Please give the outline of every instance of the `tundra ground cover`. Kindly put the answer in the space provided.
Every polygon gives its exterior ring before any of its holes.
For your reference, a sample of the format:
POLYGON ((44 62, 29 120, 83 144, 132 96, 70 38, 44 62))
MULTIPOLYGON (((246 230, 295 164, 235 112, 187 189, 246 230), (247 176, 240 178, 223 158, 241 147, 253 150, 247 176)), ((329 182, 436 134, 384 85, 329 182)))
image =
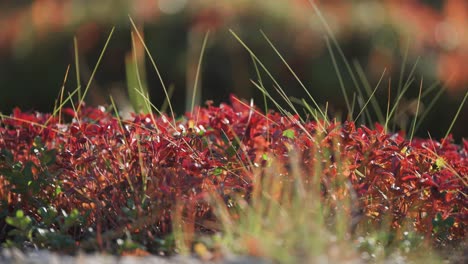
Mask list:
MULTIPOLYGON (((375 129, 355 125, 352 121, 339 122, 335 120, 303 121, 297 115, 284 115, 272 111, 266 114, 232 96, 231 104, 202 106, 176 120, 165 115, 135 114, 131 120, 122 120, 109 108, 81 107, 79 112, 64 107, 59 115, 26 112, 16 109, 11 116, 2 118, 0 125, 0 150, 1 241, 6 246, 46 248, 68 252, 81 248, 85 250, 99 249, 114 252, 139 249, 156 254, 161 251, 173 252, 174 248, 190 250, 193 245, 208 245, 197 243, 203 236, 224 232, 240 245, 239 236, 251 243, 247 252, 260 255, 266 250, 257 236, 259 231, 284 227, 281 232, 293 232, 300 227, 274 222, 279 226, 264 226, 268 217, 278 220, 283 213, 302 212, 302 225, 314 226, 317 241, 320 232, 335 234, 341 241, 369 243, 362 240, 374 230, 388 228, 386 242, 424 243, 443 248, 464 244, 467 221, 466 191, 468 142, 464 139, 462 145, 456 145, 450 137, 442 140, 420 139, 407 140, 402 133, 388 133, 378 124, 375 129), (298 205, 312 207, 313 217, 304 207, 281 213, 282 207, 291 209, 298 205), (236 221, 243 224, 238 227, 257 229, 244 233, 234 230, 236 221), (246 225, 246 218, 253 222, 246 225)), ((298 245, 289 245, 288 250, 308 251, 298 245)))
MULTIPOLYGON (((410 78, 400 87, 393 107, 388 106, 386 113, 373 105, 374 92, 368 87, 350 100, 343 83, 342 89, 349 111, 345 121, 328 117, 327 106, 321 108, 309 93, 311 104, 304 99, 292 102, 264 65, 241 39, 233 32, 234 36, 251 56, 259 79, 252 82, 278 109, 264 111, 231 95, 231 102, 216 106, 209 101, 204 107, 194 107, 184 116, 167 115, 150 104, 137 59, 144 59, 143 48, 150 55, 137 28, 131 21, 142 46, 138 55, 133 41, 134 58, 128 64, 129 86, 134 108, 141 112, 123 119, 114 104, 108 107, 88 107, 83 102, 91 81, 82 92, 79 86, 65 101, 61 95, 59 106, 52 113, 24 112, 16 108, 10 116, 0 116, 0 240, 3 246, 27 249, 42 248, 68 253, 80 250, 140 255, 153 254, 195 253, 204 260, 216 260, 231 252, 257 256, 283 263, 359 261, 381 261, 396 257, 422 262, 439 261, 437 254, 455 255, 466 246, 467 140, 457 145, 449 134, 440 140, 414 138, 422 90, 410 132, 393 132, 389 127, 399 101, 415 78, 410 78), (276 91, 282 97, 287 108, 283 108, 266 90, 260 72, 269 76, 276 91), (364 125, 358 122, 360 116, 371 119, 366 107, 369 103, 380 112, 379 123, 364 125), (356 97, 362 100, 360 113, 355 117, 356 97), (300 116, 297 104, 305 108, 305 114, 300 116), (73 102, 75 93, 79 93, 77 103, 73 102), (363 91, 367 93, 368 100, 364 100, 363 91)), ((308 91, 266 35, 261 33, 303 88, 308 91)), ((330 51, 333 45, 345 59, 331 33, 330 51)), ((149 56, 158 76, 165 87, 154 60, 149 56)), ((331 52, 336 71, 341 78, 334 56, 331 52)), ((168 93, 165 88, 168 106, 172 110, 168 93)), ((349 63, 344 59, 348 72, 352 74, 349 63)), ((101 53, 91 79, 103 55, 101 53)))

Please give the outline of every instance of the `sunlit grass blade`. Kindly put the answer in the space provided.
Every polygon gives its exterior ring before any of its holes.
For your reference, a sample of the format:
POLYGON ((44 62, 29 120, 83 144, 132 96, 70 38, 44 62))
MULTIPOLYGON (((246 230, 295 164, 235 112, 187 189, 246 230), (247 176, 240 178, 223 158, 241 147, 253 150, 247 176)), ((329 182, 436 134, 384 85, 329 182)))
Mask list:
POLYGON ((258 83, 253 80, 250 80, 250 81, 254 86, 255 87, 260 91, 261 91, 264 96, 265 96, 274 104, 278 111, 284 114, 286 113, 286 110, 273 98, 265 88, 260 86, 258 83))
MULTIPOLYGON (((277 91, 283 91, 279 94, 284 98, 282 99, 285 99, 283 95, 285 94, 284 90, 278 82, 273 76, 268 69, 262 62, 255 54, 242 40, 231 28, 230 32, 234 37, 245 49, 250 55, 260 66, 265 72, 268 76, 273 82, 274 86, 275 86, 277 91)), ((275 103, 276 107, 280 107, 280 105, 275 103)), ((262 90, 261 86, 256 86, 261 90, 262 90)), ((295 113, 299 115, 299 114, 296 110, 295 113)), ((290 101, 289 103, 287 102, 290 106, 290 101)), ((268 97, 271 99, 271 96, 268 97)))
MULTIPOLYGON (((384 70, 376 86, 372 92, 369 96, 368 100, 366 102, 359 113, 356 117, 354 121, 358 120, 359 117, 367 106, 369 102, 371 102, 374 97, 375 92, 376 92, 380 85, 381 81, 382 81, 386 71, 384 70)), ((383 123, 384 120, 383 119, 381 123, 383 123)))
MULTIPOLYGON (((368 97, 371 98, 370 102, 373 108, 373 110, 377 117, 377 121, 381 124, 385 123, 385 118, 383 114, 382 110, 379 104, 374 95, 375 92, 379 86, 379 85, 382 80, 383 74, 376 87, 373 93, 369 82, 365 75, 364 71, 360 63, 356 60, 354 60, 354 66, 366 92, 368 97)), ((384 69, 384 74, 386 70, 387 69, 384 69)))
MULTIPOLYGON (((194 107, 195 105, 199 105, 201 104, 200 99, 201 101, 201 97, 197 93, 197 91, 199 84, 200 73, 203 61, 203 59, 206 47, 210 33, 210 31, 207 31, 204 37, 198 61, 197 68, 192 90, 187 89, 187 98, 191 97, 191 101, 190 108, 186 108, 187 112, 189 109, 190 113, 193 113, 194 107)), ((186 102, 188 105, 188 100, 186 102)))
MULTIPOLYGON (((399 87, 396 94, 397 96, 401 94, 401 95, 405 94, 407 89, 414 80, 413 76, 417 66, 419 62, 420 57, 418 57, 413 65, 413 66, 405 82, 405 83, 401 89, 399 87)), ((401 99, 400 97, 396 97, 394 104, 394 109, 398 108, 399 103, 401 99)), ((392 126, 392 131, 394 131, 396 126, 396 123, 398 122, 394 122, 392 126)))
POLYGON ((441 81, 436 81, 434 82, 422 93, 421 98, 425 98, 427 96, 434 90, 439 87, 439 90, 444 90, 444 88, 445 87, 441 86, 441 81))
POLYGON ((326 117, 322 111, 320 107, 314 98, 294 71, 275 46, 272 42, 262 30, 261 29, 261 33, 265 39, 275 52, 277 55, 285 65, 290 72, 294 77, 306 93, 320 113, 322 117, 322 118, 326 120, 326 117))
MULTIPOLYGON (((393 115, 396 110, 398 106, 400 101, 403 97, 413 82, 414 80, 414 78, 413 78, 407 82, 400 93, 401 94, 398 94, 395 102, 392 108, 388 114, 385 123, 385 128, 388 128, 388 124, 391 119, 392 119, 393 115)), ((390 96, 389 99, 390 101, 390 96)))
POLYGON ((172 83, 169 87, 168 92, 169 100, 166 98, 161 106, 161 112, 166 112, 169 106, 169 101, 172 97, 175 90, 175 85, 173 84, 172 83))
POLYGON ((81 87, 81 79, 79 63, 79 51, 78 44, 76 36, 74 38, 74 54, 76 81, 77 87, 79 88, 78 93, 78 101, 80 101, 82 100, 81 87))
MULTIPOLYGON (((252 55, 251 54, 252 63, 253 63, 257 78, 259 86, 260 87, 262 88, 262 91, 265 91, 266 90, 264 86, 262 77, 260 72, 256 61, 252 55)), ((263 92, 262 93, 263 100, 264 106, 264 110, 266 121, 267 122, 266 125, 268 127, 267 136, 266 140, 269 141, 270 137, 269 134, 269 122, 268 117, 267 119, 269 109, 268 106, 268 102, 266 94, 263 92)))
MULTIPOLYGON (((354 113, 355 106, 356 102, 356 94, 354 91, 351 103, 351 111, 349 112, 354 113)), ((358 118, 355 118, 356 121, 358 118)))
POLYGON ((168 92, 168 90, 164 82, 161 74, 154 60, 152 55, 144 41, 144 40, 134 22, 132 18, 129 15, 129 19, 131 23, 133 28, 137 35, 147 54, 150 61, 158 77, 161 84, 167 100, 168 100, 169 107, 171 114, 174 125, 175 123, 175 115, 170 99, 168 92))
POLYGON ((59 112, 59 120, 58 122, 60 125, 61 121, 61 109, 60 105, 63 105, 63 98, 65 87, 66 82, 68 77, 70 66, 68 64, 65 74, 60 91, 59 97, 58 98, 55 102, 53 113, 50 118, 46 121, 46 125, 49 121, 50 123, 51 118, 54 117, 57 112, 59 112), (57 106, 57 101, 60 104, 58 105, 57 106))
POLYGON ((463 99, 459 106, 457 111, 446 133, 442 142, 442 145, 444 145, 445 141, 450 133, 456 121, 457 120, 460 113, 463 108, 465 103, 468 96, 468 90, 465 94, 463 99))
MULTIPOLYGON (((437 93, 432 99, 428 105, 429 106, 425 107, 424 111, 421 115, 421 117, 418 121, 416 125, 416 131, 420 129, 419 128, 426 117, 430 112, 433 107, 443 93, 444 92, 444 88, 442 86, 437 93)), ((423 94, 424 96, 424 93, 423 94)))
POLYGON ((278 111, 284 114, 286 113, 286 111, 267 91, 256 82, 252 80, 249 81, 258 89, 267 97, 268 97, 273 104, 277 107, 278 111))
POLYGON ((389 113, 390 115, 390 110, 391 92, 391 76, 388 80, 387 95, 387 101, 386 114, 385 121, 384 130, 387 134, 388 130, 388 122, 390 118, 389 113))
POLYGON ((65 105, 67 103, 72 100, 73 96, 79 91, 79 88, 76 89, 70 93, 68 93, 68 95, 61 103, 61 104, 56 107, 53 112, 51 116, 44 124, 44 125, 48 125, 49 123, 52 119, 65 105))
MULTIPOLYGON (((140 94, 141 97, 145 100, 147 104, 149 104, 154 111, 156 111, 156 112, 159 116, 163 116, 164 114, 164 112, 163 112, 153 104, 147 96, 147 95, 142 92, 139 90, 135 88, 135 91, 140 94)), ((176 129, 175 122, 175 121, 172 123, 170 123, 170 126, 174 129, 176 129)))
POLYGON ((411 142, 413 138, 415 131, 416 122, 419 115, 419 110, 421 98, 423 82, 423 79, 421 79, 420 86, 417 103, 416 112, 412 123, 412 127, 411 129, 409 141, 411 142))
POLYGON ((132 47, 131 54, 127 54, 125 61, 126 72, 127 82, 127 88, 130 100, 134 109, 135 113, 142 113, 146 114, 151 113, 151 109, 147 105, 145 100, 140 94, 135 92, 135 88, 136 89, 140 90, 142 94, 149 95, 148 91, 148 87, 146 79, 145 60, 145 54, 140 42, 136 43, 135 41, 133 31, 131 34, 132 47))
POLYGON ((95 66, 92 72, 84 91, 82 95, 82 97, 79 101, 78 108, 76 109, 77 111, 77 113, 79 113, 82 106, 84 100, 90 87, 95 74, 99 66, 105 52, 112 36, 115 29, 115 27, 113 27, 110 32, 102 50, 99 56, 95 66))
MULTIPOLYGON (((264 90, 266 90, 264 86, 262 77, 260 72, 256 61, 252 55, 251 54, 252 63, 253 63, 257 78, 258 83, 260 87, 264 90)), ((262 93, 264 104, 264 110, 266 115, 268 112, 268 105, 267 98, 265 94, 266 93, 262 93)))
MULTIPOLYGON (((349 62, 340 46, 338 41, 330 26, 315 2, 312 0, 308 0, 326 31, 342 60, 345 65, 348 72, 350 76, 355 89, 362 98, 362 93, 354 73, 351 67, 349 62)), ((332 53, 331 44, 330 46, 328 38, 326 38, 328 48, 331 54, 332 53)), ((349 98, 345 98, 345 102, 347 99, 347 107, 349 112, 351 110, 349 102, 349 98)), ((353 117, 352 113, 347 114, 352 118, 353 117)))
MULTIPOLYGON (((70 100, 71 106, 75 114, 74 119, 76 119, 77 123, 81 126, 81 116, 79 114, 79 107, 78 110, 75 106, 75 104, 72 99, 71 102, 70 100)), ((69 92, 69 97, 71 97, 71 95, 69 92)))
POLYGON ((349 113, 348 114, 350 118, 353 118, 353 114, 351 111, 352 108, 350 104, 349 100, 344 83, 343 79, 336 60, 335 57, 335 56, 328 38, 325 38, 328 50, 331 57, 332 62, 338 79, 343 96, 344 99, 346 104, 347 109, 349 113))
POLYGON ((273 85, 273 87, 277 92, 283 99, 288 106, 292 109, 294 113, 296 113, 299 117, 303 121, 301 116, 300 116, 298 111, 285 92, 280 88, 273 85))
MULTIPOLYGON (((287 104, 301 120, 303 123, 304 121, 299 113, 289 98, 286 94, 284 90, 275 79, 264 65, 256 56, 250 49, 234 32, 235 31, 230 30, 233 35, 244 47, 250 54, 252 58, 256 60, 258 63, 271 79, 272 80, 274 84, 273 85, 274 88, 287 104)), ((276 103, 275 104, 278 108, 278 110, 286 114, 287 114, 287 111, 286 111, 282 108, 280 104, 276 103)), ((266 92, 266 90, 258 85, 255 86, 261 90, 266 92)), ((269 94, 265 93, 263 94, 267 95, 269 94)), ((272 99, 271 95, 269 98, 272 99)))
MULTIPOLYGON (((290 97, 290 101, 293 103, 297 104, 304 108, 304 113, 307 115, 311 115, 313 119, 317 122, 318 122, 322 119, 320 117, 319 119, 319 114, 317 111, 317 109, 312 107, 304 98, 300 98, 290 97)), ((324 115, 326 112, 327 111, 324 111, 324 115)))
POLYGON ((143 108, 143 103, 138 101, 139 95, 139 94, 134 90, 139 89, 138 84, 138 83, 135 71, 135 65, 134 60, 130 57, 126 57, 125 63, 126 73, 126 80, 127 84, 128 96, 134 112, 137 113, 141 113, 143 108))

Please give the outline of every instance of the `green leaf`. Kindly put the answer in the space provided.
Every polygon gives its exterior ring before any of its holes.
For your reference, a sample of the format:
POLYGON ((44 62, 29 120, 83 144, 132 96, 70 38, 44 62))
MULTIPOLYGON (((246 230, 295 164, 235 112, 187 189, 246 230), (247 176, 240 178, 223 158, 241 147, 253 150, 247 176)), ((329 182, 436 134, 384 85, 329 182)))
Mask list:
POLYGON ((6 149, 2 149, 0 152, 0 160, 4 159, 8 164, 12 164, 14 162, 14 158, 12 153, 8 150, 6 149))
POLYGON ((44 145, 40 136, 36 136, 34 139, 33 145, 35 148, 39 148, 40 149, 44 148, 44 145))
POLYGON ((16 217, 19 218, 25 217, 24 216, 24 212, 22 210, 18 210, 16 213, 16 217))
POLYGON ((222 174, 223 170, 223 169, 222 167, 218 167, 214 169, 213 174, 216 176, 218 176, 222 174))
POLYGON ((452 217, 448 217, 448 218, 444 220, 444 225, 449 228, 453 226, 455 222, 455 219, 452 217))
POLYGON ((68 216, 65 211, 62 212, 64 216, 64 223, 61 227, 61 230, 64 232, 68 231, 69 228, 75 225, 77 225, 81 223, 81 218, 78 210, 76 208, 72 210, 68 216))
POLYGON ((42 246, 45 247, 50 247, 53 249, 62 249, 73 248, 75 244, 76 241, 68 234, 64 234, 60 233, 52 232, 46 229, 37 229, 38 232, 36 234, 35 239, 35 243, 36 241, 43 244, 42 246))
POLYGON ((227 156, 230 158, 234 156, 235 154, 236 156, 237 151, 234 145, 232 145, 228 147, 226 151, 227 156))
POLYGON ((437 214, 433 220, 432 223, 434 227, 439 226, 440 226, 442 221, 442 217, 441 213, 437 213, 437 214))
POLYGON ((122 244, 122 249, 125 250, 133 250, 135 249, 142 248, 144 247, 130 239, 126 239, 123 245, 122 244))
POLYGON ((442 214, 438 213, 432 221, 434 234, 440 239, 447 239, 449 232, 450 228, 454 225, 455 221, 453 217, 448 217, 445 219, 442 218, 442 214))
POLYGON ((60 185, 57 185, 54 192, 54 198, 57 197, 61 192, 62 194, 62 190, 60 185))
POLYGON ((290 139, 294 139, 295 137, 295 131, 292 129, 288 129, 284 131, 283 131, 282 135, 285 137, 289 138, 290 139))
POLYGON ((15 217, 6 216, 5 221, 8 225, 10 225, 16 228, 20 231, 21 231, 23 235, 27 236, 27 233, 31 230, 32 226, 32 220, 29 216, 25 216, 23 211, 21 210, 17 210, 19 211, 16 211, 15 217))
POLYGON ((22 180, 19 187, 26 189, 24 192, 26 192, 31 189, 34 194, 36 194, 40 191, 40 187, 37 181, 34 180, 32 169, 34 164, 31 162, 27 162, 24 167, 23 171, 22 172, 22 180))
POLYGON ((53 164, 54 162, 55 164, 56 156, 56 150, 54 149, 50 150, 47 150, 43 152, 40 158, 40 161, 42 165, 44 165, 48 166, 53 164))
POLYGON ((57 210, 52 206, 48 206, 50 207, 40 207, 38 210, 39 215, 42 217, 42 222, 45 226, 49 226, 50 225, 55 221, 58 214, 57 210))
POLYGON ((33 178, 32 167, 34 164, 30 161, 25 164, 24 169, 21 163, 17 163, 12 165, 11 169, 2 170, 2 173, 9 182, 11 186, 11 191, 16 193, 23 194, 27 193, 29 191, 29 187, 32 182, 33 178))
POLYGON ((442 157, 438 157, 436 160, 435 165, 436 165, 438 169, 444 168, 445 166, 445 161, 442 157))

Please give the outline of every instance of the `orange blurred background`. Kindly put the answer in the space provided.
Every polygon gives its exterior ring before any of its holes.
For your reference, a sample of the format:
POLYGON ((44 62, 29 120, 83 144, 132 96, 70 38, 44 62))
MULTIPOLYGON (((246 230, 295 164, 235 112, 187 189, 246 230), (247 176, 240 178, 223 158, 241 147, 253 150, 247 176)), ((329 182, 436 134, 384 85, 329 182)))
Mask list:
MULTIPOLYGON (((0 2, 0 111, 9 112, 13 106, 50 112, 60 89, 67 66, 72 65, 66 87, 70 91, 75 90, 73 36, 77 38, 82 82, 86 83, 112 26, 117 28, 95 77, 88 99, 89 104, 108 104, 108 93, 125 93, 125 57, 131 49, 129 16, 133 18, 144 32, 145 40, 162 72, 165 82, 175 87, 173 98, 178 112, 184 113, 188 91, 193 84, 203 36, 209 30, 210 34, 201 77, 201 100, 225 101, 230 92, 245 98, 253 97, 261 105, 261 95, 248 80, 256 77, 250 56, 228 31, 232 29, 252 48, 281 82, 289 95, 300 98, 305 97, 299 86, 258 30, 263 30, 276 46, 314 95, 323 103, 330 102, 332 111, 343 112, 344 104, 336 74, 324 39, 327 33, 308 0, 249 1, 245 0, 202 0, 198 1, 180 0, 104 0, 98 1, 52 0, 16 1, 8 0, 0 2)), ((430 129, 440 136, 446 130, 463 96, 468 90, 468 69, 465 65, 468 60, 468 1, 455 0, 437 1, 405 0, 359 1, 315 1, 329 24, 350 62, 357 61, 362 66, 371 86, 375 86, 385 68, 387 74, 377 94, 384 108, 388 100, 386 91, 390 78, 393 97, 398 85, 408 77, 414 64, 418 61, 413 74, 415 80, 404 99, 408 106, 417 98, 420 79, 424 79, 424 88, 439 81, 445 91, 440 100, 441 106, 434 108, 428 118, 427 124, 438 122, 430 129)), ((151 97, 157 105, 163 102, 162 89, 149 63, 147 63, 148 79, 151 97)), ((458 124, 454 131, 455 135, 466 137, 466 127, 458 124)), ((401 126, 407 126, 412 114, 404 109, 399 112, 406 116, 401 126)), ((350 76, 343 76, 350 95, 353 85, 350 76)), ((468 121, 465 107, 457 124, 468 121)), ((341 73, 347 75, 343 62, 339 62, 341 73)), ((420 135, 428 135, 423 130, 420 135)), ((422 105, 429 105, 429 100, 422 105)))

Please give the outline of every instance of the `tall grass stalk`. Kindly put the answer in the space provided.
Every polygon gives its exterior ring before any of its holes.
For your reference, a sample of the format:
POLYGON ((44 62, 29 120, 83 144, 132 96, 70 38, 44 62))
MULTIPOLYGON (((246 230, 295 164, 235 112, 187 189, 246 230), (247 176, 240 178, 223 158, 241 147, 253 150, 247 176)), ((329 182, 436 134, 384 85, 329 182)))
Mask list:
MULTIPOLYGON (((287 96, 284 96, 285 94, 284 90, 278 82, 273 76, 268 69, 255 54, 236 33, 232 30, 230 30, 230 32, 234 37, 246 50, 255 60, 270 78, 273 82, 275 90, 278 92, 289 106, 292 106, 292 104, 287 96)), ((293 106, 292 109, 298 116, 300 116, 296 109, 293 106)), ((254 84, 254 85, 262 91, 261 86, 257 85, 254 84)), ((265 93, 266 91, 267 90, 263 90, 265 93)), ((264 94, 268 95, 267 93, 264 94)), ((251 82, 253 82, 252 79, 251 82)))
POLYGON ((66 105, 65 104, 72 100, 73 96, 79 91, 79 88, 76 88, 75 90, 70 93, 68 93, 68 96, 63 100, 61 100, 60 104, 56 106, 50 117, 46 121, 44 124, 45 125, 49 124, 53 117, 57 115, 57 113, 61 112, 62 108, 66 105))
MULTIPOLYGON (((393 106, 389 112, 388 111, 387 117, 385 121, 385 130, 387 131, 388 126, 391 119, 392 119, 393 115, 397 108, 400 101, 409 88, 412 83, 413 83, 414 79, 413 78, 407 82, 400 93, 399 95, 398 93, 396 100, 393 105, 393 106)), ((389 95, 389 101, 390 99, 390 93, 389 95)), ((388 107, 390 104, 389 102, 389 104, 388 107)))
POLYGON ((112 36, 115 29, 115 27, 113 27, 110 32, 102 50, 99 56, 95 66, 90 77, 80 100, 79 101, 78 107, 76 112, 79 113, 81 108, 83 104, 83 102, 90 87, 95 74, 99 66, 103 56, 106 50, 112 36))
POLYGON ((129 15, 129 19, 133 28, 137 35, 147 54, 158 77, 163 89, 165 96, 168 101, 170 112, 172 117, 172 121, 175 126, 175 115, 170 99, 168 92, 168 90, 164 82, 161 74, 158 68, 152 55, 144 41, 144 40, 134 22, 132 18, 129 15))
POLYGON ((80 101, 82 100, 81 87, 81 80, 79 58, 79 51, 78 44, 76 36, 75 36, 73 40, 74 42, 74 54, 76 81, 77 86, 78 90, 78 101, 80 101))
POLYGON ((163 113, 165 113, 167 110, 169 106, 169 101, 170 100, 172 99, 173 94, 175 90, 175 85, 173 84, 171 84, 168 89, 168 92, 169 100, 168 99, 165 99, 163 103, 160 108, 160 111, 163 113))
POLYGON ((135 91, 138 90, 143 94, 149 97, 148 87, 146 79, 145 60, 145 54, 139 46, 142 44, 137 45, 134 38, 134 34, 132 31, 131 35, 132 49, 131 54, 127 55, 125 60, 127 83, 129 98, 136 113, 144 113, 146 114, 151 113, 151 108, 146 104, 146 100, 138 93, 135 91))
POLYGON ((442 146, 450 133, 456 121, 457 120, 460 113, 463 108, 468 96, 468 90, 465 94, 463 99, 459 106, 457 111, 444 137, 444 141, 443 139, 442 144, 442 146))
MULTIPOLYGON (((364 71, 360 63, 356 60, 355 61, 354 59, 353 64, 361 81, 369 99, 377 118, 377 121, 382 124, 385 122, 385 118, 383 114, 382 110, 379 104, 374 95, 380 84, 386 71, 386 69, 384 69, 384 71, 378 83, 373 92, 372 90, 369 82, 365 75, 364 71)), ((357 118, 354 119, 357 120, 357 118)))
POLYGON ((201 67, 203 62, 203 59, 207 43, 209 37, 210 31, 207 31, 204 37, 197 66, 197 68, 194 82, 191 97, 191 102, 190 109, 186 109, 188 110, 192 113, 194 109, 195 104, 200 105, 200 97, 196 102, 197 95, 197 91, 199 84, 199 80, 201 67))
MULTIPOLYGON (((441 87, 436 94, 432 99, 428 105, 426 106, 417 123, 416 126, 415 130, 418 131, 422 123, 430 112, 433 107, 443 93, 445 89, 444 87, 441 87)), ((424 92, 423 95, 424 97, 424 92)))
MULTIPOLYGON (((328 38, 329 37, 334 46, 337 50, 350 76, 355 89, 362 98, 362 93, 360 90, 357 80, 348 60, 344 54, 333 31, 315 2, 312 0, 308 0, 314 11, 317 16, 324 27, 327 33, 328 37, 326 37, 327 46, 329 50, 331 56, 334 57, 328 38)), ((347 94, 343 88, 345 99, 348 103, 346 103, 349 111, 351 110, 349 102, 349 98, 347 98, 347 94)), ((349 114, 352 120, 352 113, 349 114)), ((336 71, 338 66, 335 66, 336 71)), ((339 71, 337 71, 338 76, 339 75, 339 71)), ((343 85, 342 87, 344 87, 344 83, 343 85)))
MULTIPOLYGON (((414 77, 413 76, 417 66, 419 62, 420 57, 418 57, 413 65, 407 78, 404 85, 403 86, 399 85, 398 87, 397 94, 396 92, 397 97, 395 99, 393 108, 396 109, 398 108, 400 100, 406 92, 406 91, 412 83, 414 81, 414 77), (402 96, 398 96, 398 95, 400 95, 402 96)), ((397 122, 393 122, 392 129, 392 131, 395 131, 397 122)))
POLYGON ((58 119, 59 119, 58 123, 61 123, 61 107, 59 107, 63 102, 63 93, 64 95, 65 85, 67 80, 70 67, 70 65, 67 66, 67 67, 60 91, 58 97, 59 98, 55 100, 53 113, 50 117, 46 122, 46 126, 49 121, 59 112, 59 114, 58 119))
POLYGON ((419 110, 421 98, 422 93, 423 79, 421 79, 420 86, 417 103, 416 111, 415 116, 412 123, 412 127, 411 129, 409 141, 411 142, 413 138, 415 132, 416 122, 419 115, 419 110))
POLYGON ((339 81, 340 86, 346 105, 348 112, 349 118, 352 119, 353 117, 352 109, 346 90, 342 76, 338 67, 337 61, 336 59, 328 38, 326 37, 325 39, 329 52, 337 77, 339 81))
POLYGON ((326 120, 327 122, 327 119, 325 115, 322 111, 320 107, 314 98, 297 75, 284 58, 272 42, 263 31, 260 31, 262 35, 275 52, 276 54, 281 60, 303 89, 311 100, 316 108, 320 113, 322 118, 326 120))
MULTIPOLYGON (((381 82, 382 81, 385 74, 386 70, 384 70, 375 88, 369 96, 368 100, 366 102, 362 107, 361 110, 355 118, 354 121, 355 122, 357 121, 359 117, 367 108, 366 108, 369 102, 374 102, 374 100, 372 100, 376 97, 374 97, 375 93, 379 87, 381 82)), ((374 105, 373 104, 374 108, 381 109, 374 105)))

